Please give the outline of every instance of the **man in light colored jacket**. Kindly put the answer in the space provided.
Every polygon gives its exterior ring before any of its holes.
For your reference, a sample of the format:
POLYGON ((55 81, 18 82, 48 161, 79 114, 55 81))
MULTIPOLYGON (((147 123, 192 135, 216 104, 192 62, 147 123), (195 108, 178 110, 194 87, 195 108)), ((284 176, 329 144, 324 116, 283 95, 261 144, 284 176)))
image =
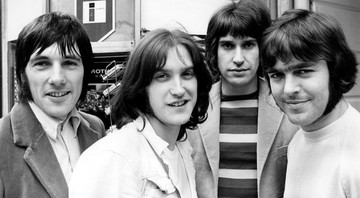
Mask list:
POLYGON ((189 139, 194 150, 193 155, 196 171, 197 192, 199 197, 254 197, 269 198, 282 197, 284 189, 286 167, 287 163, 287 146, 298 127, 290 123, 287 118, 277 106, 271 95, 267 85, 262 76, 262 69, 259 63, 259 47, 262 33, 270 25, 271 21, 267 7, 261 1, 247 0, 243 0, 224 6, 214 13, 208 24, 207 36, 205 40, 206 52, 205 56, 208 65, 214 76, 215 80, 210 95, 211 104, 208 110, 208 119, 194 131, 188 131, 189 139))

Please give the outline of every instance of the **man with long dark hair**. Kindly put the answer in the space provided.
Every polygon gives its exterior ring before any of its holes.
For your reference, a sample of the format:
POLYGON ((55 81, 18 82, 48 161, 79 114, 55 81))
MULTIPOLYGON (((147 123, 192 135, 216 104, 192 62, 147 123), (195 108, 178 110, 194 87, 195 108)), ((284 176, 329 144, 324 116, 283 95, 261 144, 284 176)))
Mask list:
POLYGON ((97 117, 78 111, 75 106, 77 102, 86 96, 87 79, 93 64, 91 44, 89 38, 81 24, 74 16, 61 13, 49 13, 38 17, 23 28, 18 37, 16 45, 16 72, 19 102, 13 107, 10 113, 3 117, 0 122, 0 197, 12 198, 29 197, 43 198, 47 197, 68 198, 68 183, 71 178, 73 170, 81 153, 93 143, 102 137, 105 130, 103 122, 97 117))

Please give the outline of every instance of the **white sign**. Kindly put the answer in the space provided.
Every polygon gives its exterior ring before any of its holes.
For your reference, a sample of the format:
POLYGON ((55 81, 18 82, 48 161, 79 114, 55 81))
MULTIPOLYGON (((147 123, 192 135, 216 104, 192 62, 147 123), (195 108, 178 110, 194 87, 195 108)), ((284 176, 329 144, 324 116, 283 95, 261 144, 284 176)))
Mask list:
POLYGON ((93 23, 105 23, 106 21, 106 1, 87 1, 83 2, 83 22, 84 24, 93 23))

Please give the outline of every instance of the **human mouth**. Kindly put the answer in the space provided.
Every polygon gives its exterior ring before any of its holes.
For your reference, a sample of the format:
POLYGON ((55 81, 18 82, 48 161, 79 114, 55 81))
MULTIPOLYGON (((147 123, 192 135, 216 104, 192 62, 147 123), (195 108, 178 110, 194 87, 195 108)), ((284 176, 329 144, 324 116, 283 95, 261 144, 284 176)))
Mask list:
POLYGON ((234 68, 236 69, 231 69, 228 71, 235 72, 243 72, 248 70, 249 69, 239 68, 234 68))
POLYGON ((184 106, 187 102, 186 100, 181 100, 183 101, 178 101, 170 103, 169 106, 176 107, 184 106))
POLYGON ((285 103, 287 106, 295 108, 299 107, 301 105, 306 103, 308 101, 306 100, 286 100, 285 103))
POLYGON ((69 93, 71 92, 63 91, 58 91, 56 92, 48 92, 46 95, 53 97, 62 97, 68 94, 69 93))

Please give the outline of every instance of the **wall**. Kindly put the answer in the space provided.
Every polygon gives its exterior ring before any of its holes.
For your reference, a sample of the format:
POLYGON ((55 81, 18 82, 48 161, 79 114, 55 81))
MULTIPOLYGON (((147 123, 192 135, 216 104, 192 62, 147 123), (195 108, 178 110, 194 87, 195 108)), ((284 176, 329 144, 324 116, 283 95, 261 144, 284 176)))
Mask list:
MULTIPOLYGON (((359 63, 360 59, 360 5, 359 0, 343 0, 339 1, 335 0, 313 0, 313 10, 324 13, 330 15, 339 21, 344 31, 347 41, 351 48, 355 53, 359 63)), ((347 92, 346 96, 347 100, 356 108, 360 111, 360 77, 358 73, 357 84, 348 94, 347 92)), ((359 65, 358 68, 360 70, 359 65)))
POLYGON ((231 3, 231 0, 166 0, 141 0, 141 27, 150 30, 160 27, 166 27, 170 28, 178 26, 178 27, 184 26, 185 29, 191 34, 205 35, 206 33, 207 25, 212 13, 221 6, 227 3, 231 3), (182 24, 180 26, 176 23, 182 24))

